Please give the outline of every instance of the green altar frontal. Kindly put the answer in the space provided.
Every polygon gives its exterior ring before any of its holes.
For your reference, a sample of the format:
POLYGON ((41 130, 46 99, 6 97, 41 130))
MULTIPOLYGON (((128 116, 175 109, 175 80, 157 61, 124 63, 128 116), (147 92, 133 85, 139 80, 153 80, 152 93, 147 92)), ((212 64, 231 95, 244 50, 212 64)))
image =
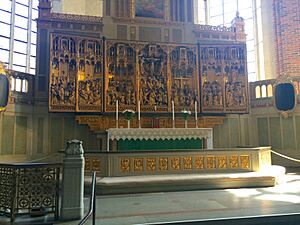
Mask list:
POLYGON ((212 141, 212 128, 159 128, 155 129, 143 128, 130 128, 128 129, 124 128, 120 129, 110 129, 107 131, 108 143, 107 151, 135 151, 168 150, 193 150, 207 148, 213 148, 212 141), (116 140, 116 147, 112 148, 108 142, 116 140))
POLYGON ((186 150, 190 150, 203 149, 203 140, 199 138, 195 139, 179 139, 161 140, 163 139, 155 140, 135 140, 131 139, 119 140, 117 144, 117 150, 120 151, 127 151, 138 150, 142 151, 148 150, 146 151, 153 150, 182 150, 182 149, 186 150))

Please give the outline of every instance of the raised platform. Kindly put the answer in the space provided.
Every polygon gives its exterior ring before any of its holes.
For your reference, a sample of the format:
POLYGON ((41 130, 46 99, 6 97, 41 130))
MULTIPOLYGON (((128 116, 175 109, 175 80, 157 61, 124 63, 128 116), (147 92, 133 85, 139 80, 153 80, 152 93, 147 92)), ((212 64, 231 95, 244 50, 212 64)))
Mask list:
MULTIPOLYGON (((191 174, 180 174, 158 175, 133 176, 111 177, 107 177, 97 178, 97 194, 116 194, 133 193, 152 192, 175 191, 201 190, 210 189, 238 188, 261 187, 269 187, 274 186, 279 182, 281 177, 285 174, 285 168, 278 166, 271 166, 263 171, 259 172, 222 173, 213 173, 191 174)), ((86 175, 85 182, 85 190, 89 193, 91 179, 86 175)))

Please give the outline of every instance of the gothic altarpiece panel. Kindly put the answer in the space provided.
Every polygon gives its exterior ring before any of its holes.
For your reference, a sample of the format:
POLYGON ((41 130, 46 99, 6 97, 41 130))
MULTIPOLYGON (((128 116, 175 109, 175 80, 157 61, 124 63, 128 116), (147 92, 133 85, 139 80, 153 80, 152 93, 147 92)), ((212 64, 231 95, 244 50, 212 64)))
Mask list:
POLYGON ((172 83, 171 84, 171 98, 174 102, 175 111, 179 111, 186 110, 194 111, 195 102, 198 101, 198 89, 197 68, 196 64, 197 60, 196 58, 197 54, 197 50, 196 46, 175 46, 170 49, 170 63, 172 83))
POLYGON ((248 101, 248 83, 246 65, 246 52, 245 45, 201 45, 199 50, 201 81, 201 104, 202 112, 207 113, 247 113, 249 108, 248 101))
POLYGON ((102 83, 103 77, 102 64, 103 60, 102 51, 102 41, 94 39, 87 39, 56 34, 51 34, 50 61, 51 59, 50 74, 49 101, 49 107, 50 111, 70 112, 79 111, 94 111, 92 112, 102 111, 102 83))
POLYGON ((117 99, 120 112, 126 109, 137 110, 138 100, 140 103, 142 112, 167 112, 172 110, 170 102, 174 100, 175 111, 187 110, 194 111, 195 102, 199 101, 199 96, 201 93, 201 112, 206 113, 247 113, 249 107, 248 100, 246 58, 245 45, 200 45, 199 49, 200 67, 200 77, 198 76, 197 49, 196 45, 177 45, 135 42, 121 42, 110 40, 105 40, 105 52, 103 48, 103 41, 99 39, 76 37, 59 34, 51 34, 51 62, 50 73, 49 106, 50 111, 65 112, 112 112, 116 110, 117 99), (103 91, 103 62, 105 62, 105 90, 103 91), (201 87, 199 92, 199 82, 201 87), (102 103, 105 98, 105 104, 102 103))
POLYGON ((116 103, 118 99, 118 104, 119 110, 131 109, 136 110, 137 103, 136 99, 137 99, 136 71, 136 52, 134 43, 121 43, 107 40, 106 45, 106 105, 106 111, 110 112, 116 110, 116 103))
POLYGON ((102 100, 103 64, 102 66, 103 58, 103 45, 101 40, 83 39, 78 40, 79 45, 78 74, 77 81, 78 79, 78 98, 77 111, 90 111, 95 112, 102 111, 102 100))
POLYGON ((76 87, 75 87, 77 71, 76 54, 76 44, 74 38, 58 35, 51 34, 51 39, 50 57, 51 62, 50 71, 49 103, 49 107, 51 111, 75 111, 76 105, 76 87))
POLYGON ((139 43, 138 58, 139 96, 141 107, 141 111, 153 112, 157 111, 160 112, 164 112, 168 111, 168 95, 169 91, 168 84, 168 56, 167 58, 168 47, 167 45, 149 44, 143 44, 139 43))

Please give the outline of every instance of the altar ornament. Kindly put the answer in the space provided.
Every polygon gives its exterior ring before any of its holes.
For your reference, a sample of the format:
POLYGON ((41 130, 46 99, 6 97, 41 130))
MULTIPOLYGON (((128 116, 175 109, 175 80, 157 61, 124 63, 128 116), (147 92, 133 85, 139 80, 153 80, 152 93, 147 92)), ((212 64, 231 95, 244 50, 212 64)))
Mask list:
POLYGON ((127 109, 123 111, 123 113, 125 116, 127 120, 127 128, 130 128, 130 122, 133 117, 135 113, 133 110, 127 109))
POLYGON ((191 115, 191 111, 183 110, 182 113, 183 117, 185 121, 185 128, 187 128, 187 121, 190 115, 191 115))

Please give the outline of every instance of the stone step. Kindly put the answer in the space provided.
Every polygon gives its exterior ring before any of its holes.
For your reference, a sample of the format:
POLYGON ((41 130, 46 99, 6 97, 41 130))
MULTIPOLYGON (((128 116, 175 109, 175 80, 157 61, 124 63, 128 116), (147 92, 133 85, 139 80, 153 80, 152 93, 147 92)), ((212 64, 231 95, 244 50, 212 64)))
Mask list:
MULTIPOLYGON (((257 187, 268 187, 275 186, 277 182, 282 182, 280 178, 285 174, 285 168, 278 166, 271 166, 260 172, 223 173, 190 174, 155 175, 132 176, 112 177, 97 177, 97 194, 119 194, 152 192, 175 191, 205 190, 210 189, 242 188, 257 187)), ((85 189, 88 193, 90 189, 91 177, 85 177, 85 189)))

